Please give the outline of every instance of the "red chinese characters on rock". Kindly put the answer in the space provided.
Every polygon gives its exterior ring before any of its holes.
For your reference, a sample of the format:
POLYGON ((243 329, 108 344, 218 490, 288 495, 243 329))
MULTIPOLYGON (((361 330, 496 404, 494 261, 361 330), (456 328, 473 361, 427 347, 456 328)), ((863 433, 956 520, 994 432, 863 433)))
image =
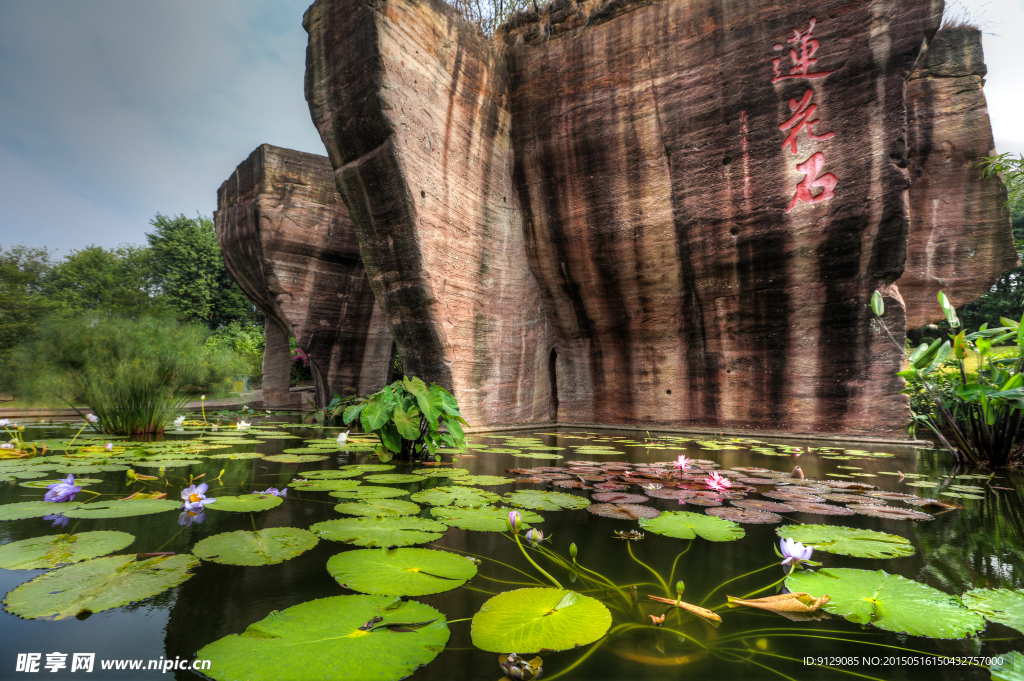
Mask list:
MULTIPOLYGON (((825 78, 835 71, 812 71, 818 61, 814 56, 821 45, 812 35, 816 25, 816 18, 812 17, 807 30, 803 32, 794 28, 793 36, 787 39, 791 64, 786 74, 781 67, 781 58, 772 59, 775 76, 770 81, 775 84, 780 81, 801 78, 812 80, 825 78)), ((833 173, 821 174, 825 164, 825 154, 818 151, 805 161, 796 165, 797 172, 804 173, 804 178, 797 184, 795 194, 786 212, 791 212, 801 202, 811 205, 833 198, 838 179, 833 173), (816 188, 822 189, 816 194, 811 192, 816 188)), ((783 151, 788 147, 792 154, 798 154, 798 136, 805 131, 808 140, 814 142, 828 141, 836 136, 834 131, 818 133, 814 132, 814 126, 819 123, 819 119, 813 118, 819 105, 811 103, 815 91, 808 87, 799 101, 791 97, 788 108, 795 113, 778 127, 780 131, 789 133, 782 145, 783 151)), ((784 44, 774 44, 773 49, 778 52, 786 48, 784 44)))

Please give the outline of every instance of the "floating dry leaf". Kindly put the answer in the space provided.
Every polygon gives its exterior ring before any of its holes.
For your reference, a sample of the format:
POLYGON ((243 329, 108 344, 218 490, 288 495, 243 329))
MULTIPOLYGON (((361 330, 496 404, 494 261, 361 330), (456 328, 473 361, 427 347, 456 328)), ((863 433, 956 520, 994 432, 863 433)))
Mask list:
POLYGON ((831 600, 827 594, 816 598, 804 592, 791 592, 750 600, 727 596, 729 608, 744 606, 766 610, 777 613, 808 613, 816 611, 831 600))
POLYGON ((678 607, 694 614, 715 622, 721 622, 721 617, 712 611, 695 605, 669 598, 665 598, 649 595, 649 599, 657 602, 667 604, 678 607))

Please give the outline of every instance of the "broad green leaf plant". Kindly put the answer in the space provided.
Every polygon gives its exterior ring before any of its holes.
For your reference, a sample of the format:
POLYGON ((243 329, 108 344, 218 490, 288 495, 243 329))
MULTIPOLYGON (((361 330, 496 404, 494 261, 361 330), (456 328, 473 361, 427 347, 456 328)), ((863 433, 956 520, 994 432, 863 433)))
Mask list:
MULTIPOLYGON (((934 403, 935 413, 915 413, 912 428, 920 422, 929 428, 958 463, 996 467, 1004 467, 1019 461, 1024 453, 1024 433, 1020 430, 1024 419, 1024 317, 1019 321, 1000 317, 1001 326, 989 329, 985 323, 977 332, 968 334, 964 329, 947 340, 938 339, 905 353, 907 368, 897 374, 908 381, 907 394, 924 390, 934 403), (971 352, 979 358, 977 375, 968 375, 964 361, 971 352), (1013 356, 997 354, 992 348, 1007 342, 1017 343, 1013 356), (953 374, 950 389, 944 390, 941 384, 950 382, 949 368, 953 374)), ((948 323, 954 330, 961 325, 954 308, 944 293, 939 291, 938 301, 948 323)), ((881 326, 897 346, 902 348, 883 323, 884 303, 880 292, 875 290, 870 304, 881 326)))
POLYGON ((427 456, 439 460, 441 448, 463 449, 465 445, 464 425, 468 425, 461 415, 455 398, 438 384, 427 385, 418 377, 404 377, 380 391, 350 406, 344 411, 343 420, 347 426, 358 421, 365 432, 374 434, 381 440, 375 451, 383 463, 395 458, 423 460, 427 456))

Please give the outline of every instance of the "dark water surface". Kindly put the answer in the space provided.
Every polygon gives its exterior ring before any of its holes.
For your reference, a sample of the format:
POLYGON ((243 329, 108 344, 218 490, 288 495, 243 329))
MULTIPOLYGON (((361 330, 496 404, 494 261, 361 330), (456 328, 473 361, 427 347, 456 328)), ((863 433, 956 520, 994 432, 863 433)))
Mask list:
MULTIPOLYGON (((614 520, 581 511, 540 511, 552 550, 567 557, 570 542, 577 543, 580 563, 621 586, 638 585, 640 607, 619 600, 612 625, 645 624, 577 650, 543 655, 546 679, 600 680, 709 678, 714 679, 842 679, 851 675, 802 662, 804 657, 855 657, 859 662, 841 669, 877 679, 988 679, 987 668, 926 664, 914 651, 971 656, 995 655, 1024 649, 1024 637, 1012 628, 990 623, 980 637, 960 640, 937 640, 893 634, 834 618, 796 623, 775 614, 744 608, 719 610, 724 622, 716 629, 689 615, 665 623, 703 643, 703 648, 651 624, 646 614, 661 614, 667 608, 646 602, 646 594, 666 595, 644 563, 667 581, 684 580, 686 601, 718 608, 727 595, 743 596, 779 580, 783 574, 773 550, 778 525, 743 525, 747 536, 733 542, 686 541, 648 533, 642 541, 628 543, 613 537, 615 530, 639 529, 636 521, 614 520), (722 582, 773 564, 767 569, 716 589, 722 582), (900 664, 885 664, 892 655, 914 656, 900 664)), ((934 511, 931 522, 908 522, 861 516, 832 517, 789 512, 782 523, 834 523, 908 537, 917 551, 911 556, 883 561, 817 553, 824 566, 885 570, 958 595, 977 587, 1020 589, 1024 580, 1024 507, 1020 477, 1000 472, 992 480, 951 480, 950 476, 979 472, 953 469, 946 454, 904 447, 847 445, 851 449, 891 453, 894 457, 827 459, 815 452, 778 451, 773 455, 730 446, 727 438, 715 445, 659 439, 660 433, 604 431, 581 436, 569 428, 537 435, 524 430, 511 436, 539 438, 565 460, 529 459, 480 449, 459 457, 457 465, 475 474, 506 475, 506 469, 564 465, 571 460, 646 462, 672 461, 680 454, 716 462, 721 468, 758 467, 787 472, 798 464, 809 479, 864 481, 881 489, 943 499, 964 505, 963 510, 934 511), (983 485, 982 499, 942 497, 949 484, 983 485), (616 447, 616 455, 594 456, 573 450, 583 444, 616 447), (917 480, 937 482, 939 487, 907 487, 911 479, 885 473, 923 473, 917 480)), ((274 566, 240 567, 204 562, 184 584, 139 603, 77 619, 24 621, 4 611, 0 615, 0 679, 32 678, 15 670, 17 653, 92 652, 99 658, 193 658, 200 648, 226 635, 240 632, 272 612, 318 598, 349 594, 324 569, 329 557, 352 548, 323 539, 313 550, 274 566)), ((315 522, 343 517, 333 509, 339 501, 326 493, 291 490, 282 506, 255 514, 208 511, 204 523, 182 529, 176 512, 107 520, 74 520, 63 529, 39 518, 0 523, 0 543, 71 531, 118 530, 136 535, 136 542, 120 553, 167 551, 187 553, 197 541, 222 532, 281 526, 307 528, 315 522)), ((507 565, 541 578, 506 535, 452 529, 430 547, 454 549, 484 558, 477 576, 464 587, 442 594, 414 597, 454 620, 473 617, 483 602, 498 592, 537 584, 507 565)), ((177 498, 190 473, 212 483, 211 497, 286 486, 303 472, 377 461, 370 453, 344 452, 311 464, 281 464, 261 460, 205 460, 201 465, 167 470, 167 497, 177 498), (221 485, 211 480, 224 468, 221 485)), ((502 678, 496 655, 472 647, 469 621, 453 622, 447 649, 411 678, 423 681, 502 678)), ((99 671, 41 673, 45 678, 204 678, 189 672, 99 671)), ((126 486, 123 471, 84 475, 105 480, 87 489, 124 496, 141 485, 126 486)), ((41 500, 45 490, 22 487, 20 481, 0 483, 0 503, 41 500)), ((255 451, 269 456, 302 444, 299 440, 274 439, 211 453, 255 451)), ((0 569, 0 594, 46 571, 0 569)), ((393 486, 413 492, 450 483, 445 478, 429 478, 420 483, 393 486)), ((646 504, 661 510, 705 510, 653 497, 646 504)), ((484 488, 500 494, 517 489, 546 489, 531 482, 484 488)), ((332 437, 338 430, 299 429, 296 438, 332 437)), ((506 438, 475 435, 472 443, 506 448, 506 438)), ((67 436, 65 430, 32 430, 32 438, 67 436)), ((542 563, 568 589, 569 572, 542 563)), ((547 488, 589 497, 589 490, 547 488)), ((587 593, 611 604, 613 594, 587 593)), ((392 473, 406 473, 414 466, 399 464, 392 473)), ((753 597, 776 593, 775 586, 753 597)), ((894 507, 914 508, 891 500, 894 507)))

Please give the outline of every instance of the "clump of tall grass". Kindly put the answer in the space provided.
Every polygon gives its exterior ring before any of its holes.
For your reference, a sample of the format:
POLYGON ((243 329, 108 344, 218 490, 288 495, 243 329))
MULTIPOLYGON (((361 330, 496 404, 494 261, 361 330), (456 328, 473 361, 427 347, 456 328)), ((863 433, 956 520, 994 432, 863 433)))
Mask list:
POLYGON ((96 427, 105 432, 126 435, 158 434, 162 432, 166 421, 182 408, 194 391, 216 385, 236 369, 234 353, 204 347, 206 331, 199 326, 145 317, 130 319, 105 316, 88 315, 72 318, 54 318, 43 323, 36 338, 20 350, 19 396, 37 400, 55 396, 75 407, 86 406, 101 419, 96 427))

